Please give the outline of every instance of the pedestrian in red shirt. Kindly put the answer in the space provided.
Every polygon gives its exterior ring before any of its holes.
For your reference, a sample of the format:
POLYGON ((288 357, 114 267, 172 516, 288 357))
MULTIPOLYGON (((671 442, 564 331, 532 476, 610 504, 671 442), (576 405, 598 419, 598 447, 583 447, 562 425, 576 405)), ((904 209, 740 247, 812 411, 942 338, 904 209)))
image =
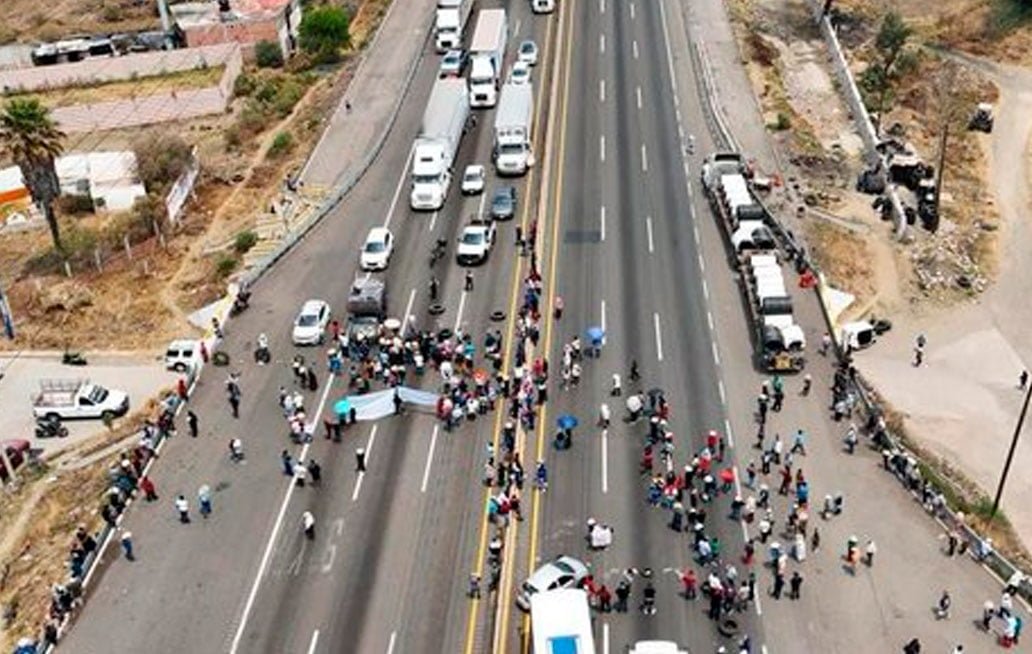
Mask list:
POLYGON ((146 501, 151 502, 158 500, 158 496, 156 493, 156 489, 153 483, 148 476, 144 476, 140 479, 139 486, 144 495, 146 501))
POLYGON ((598 600, 599 610, 604 613, 607 613, 611 611, 611 606, 612 594, 606 585, 602 584, 598 590, 598 600))
POLYGON ((694 600, 697 595, 697 579, 694 571, 687 567, 681 574, 680 577, 683 587, 684 595, 687 600, 694 600))

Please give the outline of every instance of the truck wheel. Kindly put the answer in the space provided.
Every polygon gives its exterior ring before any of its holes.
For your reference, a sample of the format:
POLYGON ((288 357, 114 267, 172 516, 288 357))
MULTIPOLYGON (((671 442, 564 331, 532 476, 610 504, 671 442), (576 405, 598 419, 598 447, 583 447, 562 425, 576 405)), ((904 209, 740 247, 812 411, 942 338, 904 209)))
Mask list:
POLYGON ((113 421, 116 415, 111 411, 104 411, 101 415, 101 419, 106 423, 113 421))
POLYGON ((46 421, 55 423, 60 422, 61 418, 58 414, 54 413, 49 413, 44 416, 44 418, 46 421))

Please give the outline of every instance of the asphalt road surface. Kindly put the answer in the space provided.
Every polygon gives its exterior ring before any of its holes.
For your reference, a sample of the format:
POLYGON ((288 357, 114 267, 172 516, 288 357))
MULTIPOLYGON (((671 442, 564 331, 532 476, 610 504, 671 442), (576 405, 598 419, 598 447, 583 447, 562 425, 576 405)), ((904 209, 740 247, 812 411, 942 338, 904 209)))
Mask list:
MULTIPOLYGON (((702 156, 714 149, 689 54, 687 4, 671 1, 565 0, 550 17, 533 17, 525 0, 480 3, 510 9, 510 59, 522 38, 536 38, 542 61, 535 69, 537 168, 516 183, 521 196, 515 221, 500 224, 498 241, 488 263, 474 269, 474 291, 463 291, 464 271, 454 263, 454 242, 467 218, 481 212, 497 180, 489 180, 486 195, 462 198, 454 187, 442 212, 417 214, 408 210, 408 159, 439 59, 428 51, 380 158, 347 200, 255 286, 251 310, 229 324, 225 346, 242 378, 242 418, 231 418, 220 369, 208 368, 190 406, 200 416, 201 438, 178 437, 165 448, 153 475, 161 501, 134 507, 125 521, 135 538, 137 562, 111 561, 61 649, 68 652, 374 652, 525 652, 529 622, 513 605, 513 593, 531 569, 561 552, 588 560, 596 577, 612 586, 621 569, 650 567, 656 575, 658 614, 598 614, 594 637, 605 654, 643 638, 673 639, 695 652, 711 651, 723 641, 699 604, 685 606, 674 572, 690 563, 689 541, 666 527, 667 514, 645 504, 645 482, 638 470, 643 426, 623 423, 623 400, 630 389, 661 387, 671 404, 679 470, 710 428, 735 438, 727 464, 742 468, 751 457, 751 405, 761 377, 753 370, 741 303, 722 242, 696 179, 702 156), (498 439, 499 413, 444 433, 431 415, 414 411, 350 429, 340 445, 324 440, 319 415, 346 392, 339 381, 305 395, 316 433, 311 445, 291 446, 277 400, 277 388, 293 386, 289 363, 296 350, 322 364, 324 349, 291 347, 289 328, 297 308, 308 298, 327 299, 340 317, 367 229, 388 223, 399 247, 389 270, 390 314, 436 329, 461 327, 480 341, 487 328, 511 334, 519 281, 529 263, 514 251, 514 225, 539 220, 546 309, 560 295, 566 303, 563 318, 546 326, 542 346, 557 377, 562 344, 590 326, 603 326, 608 336, 601 358, 586 360, 580 387, 560 392, 554 383, 538 430, 524 436, 523 462, 529 473, 540 456, 551 469, 548 494, 524 494, 525 521, 515 524, 501 591, 474 602, 465 597, 469 573, 484 568, 486 490, 479 482, 487 444, 498 439), (279 466, 281 450, 322 463, 322 487, 294 488, 279 466), (214 488, 214 515, 179 525, 171 501, 183 492, 194 505, 200 484, 214 488), (449 240, 448 258, 436 265, 446 312, 429 316, 429 248, 437 237, 449 240), (605 552, 588 554, 583 535, 588 516, 615 527, 615 543, 605 552), (550 445, 555 417, 567 413, 579 417, 572 450, 556 453, 550 445), (273 365, 256 367, 249 355, 260 331, 271 338, 273 365), (246 461, 230 463, 226 445, 234 435, 243 439, 246 461), (315 540, 303 539, 299 517, 308 509, 317 519, 315 540), (606 433, 594 426, 600 403, 608 401, 614 420, 606 433), (608 397, 613 373, 623 376, 624 397, 608 397), (368 472, 355 472, 355 450, 367 450, 368 472), (628 379, 631 359, 640 363, 640 386, 628 379), (684 152, 688 135, 694 135, 695 154, 684 152)), ((837 427, 822 412, 829 366, 816 361, 813 405, 791 396, 774 425, 786 435, 803 425, 814 437, 805 465, 819 495, 837 488, 849 494, 850 517, 822 526, 831 549, 804 567, 808 590, 796 611, 764 597, 741 618, 742 632, 774 651, 855 651, 857 641, 890 652, 914 632, 935 646, 955 642, 950 629, 977 643, 962 621, 932 625, 927 610, 936 594, 907 577, 950 578, 973 612, 999 589, 975 567, 934 556, 936 530, 880 472, 871 456, 843 460, 837 427), (841 574, 833 551, 854 531, 892 545, 895 551, 857 580, 841 574)), ((464 138, 457 166, 490 162, 492 111, 478 111, 478 125, 464 138)), ((727 518, 727 497, 709 507, 707 523, 732 557, 743 548, 743 527, 727 518)), ((798 302, 810 342, 820 339, 819 315, 812 300, 798 302)), ((719 30, 706 30, 716 3, 696 4, 695 32, 711 39, 719 30)))

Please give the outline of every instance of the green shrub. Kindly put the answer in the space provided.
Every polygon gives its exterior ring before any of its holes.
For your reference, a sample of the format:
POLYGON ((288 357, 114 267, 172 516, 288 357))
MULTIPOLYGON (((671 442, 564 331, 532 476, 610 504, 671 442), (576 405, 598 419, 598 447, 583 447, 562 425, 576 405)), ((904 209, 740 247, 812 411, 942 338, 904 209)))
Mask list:
POLYGON ((262 40, 257 43, 255 47, 255 56, 257 65, 261 68, 279 68, 283 66, 284 60, 282 50, 279 44, 268 40, 262 40))
POLYGON ((59 213, 65 215, 80 215, 93 213, 94 209, 93 200, 89 194, 63 194, 57 199, 56 206, 59 213))
POLYGON ((267 158, 276 158, 284 155, 290 152, 294 146, 294 140, 292 136, 289 132, 278 132, 274 138, 267 152, 267 158))
POLYGON ((258 242, 258 235, 253 231, 247 230, 237 234, 234 243, 234 250, 238 255, 242 255, 249 251, 258 242))
POLYGON ((255 77, 246 73, 241 73, 235 80, 233 90, 234 97, 244 97, 252 95, 254 93, 258 83, 255 77))
POLYGON ((137 161, 138 174, 149 192, 161 193, 179 177, 190 165, 192 158, 192 146, 177 134, 165 131, 152 132, 136 141, 133 146, 137 161))
POLYGON ((784 112, 778 112, 776 121, 771 127, 776 131, 783 131, 789 129, 791 126, 791 121, 789 115, 784 112))
POLYGON ((315 57, 319 63, 330 63, 338 60, 341 48, 347 47, 350 42, 350 19, 348 13, 343 8, 335 6, 321 6, 313 9, 305 13, 299 28, 301 49, 315 57))
POLYGON ((237 258, 227 254, 220 256, 216 262, 216 270, 218 275, 222 278, 226 278, 235 271, 239 263, 237 258))
POLYGON ((122 20, 123 16, 121 7, 117 4, 105 4, 101 12, 101 17, 104 22, 118 22, 122 20))

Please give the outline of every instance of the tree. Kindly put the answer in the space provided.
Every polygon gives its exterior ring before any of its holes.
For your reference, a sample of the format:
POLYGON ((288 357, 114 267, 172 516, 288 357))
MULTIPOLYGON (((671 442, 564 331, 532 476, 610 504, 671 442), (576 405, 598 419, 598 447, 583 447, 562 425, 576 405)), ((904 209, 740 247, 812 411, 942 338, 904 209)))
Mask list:
POLYGON ((883 76, 887 79, 892 76, 894 66, 903 52, 909 38, 913 32, 912 28, 906 24, 900 14, 891 10, 883 19, 882 24, 876 37, 875 44, 881 58, 883 76))
POLYGON ((302 20, 299 31, 301 48, 321 62, 332 62, 338 59, 340 49, 346 47, 350 44, 350 36, 349 32, 350 22, 349 16, 343 8, 334 6, 322 6, 306 12, 302 20))
POLYGON ((60 194, 60 185, 55 167, 55 160, 63 151, 63 140, 65 135, 57 126, 50 114, 50 110, 36 98, 16 99, 7 102, 0 116, 0 148, 20 168, 27 187, 34 201, 43 211, 50 230, 55 248, 63 254, 64 250, 60 237, 59 227, 53 204, 60 194))
POLYGON ((267 40, 262 40, 257 43, 255 47, 255 57, 257 65, 261 68, 278 68, 282 67, 284 63, 283 54, 279 43, 267 40))

